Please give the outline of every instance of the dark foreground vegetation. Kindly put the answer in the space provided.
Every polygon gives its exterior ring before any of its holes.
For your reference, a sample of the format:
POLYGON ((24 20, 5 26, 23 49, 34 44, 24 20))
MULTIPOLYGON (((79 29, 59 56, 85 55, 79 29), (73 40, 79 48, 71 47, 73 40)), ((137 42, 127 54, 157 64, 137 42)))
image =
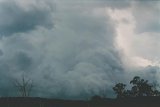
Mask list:
POLYGON ((33 98, 25 97, 27 98, 22 97, 18 97, 16 98, 0 98, 0 107, 160 107, 160 97, 146 97, 128 98, 110 99, 103 99, 98 97, 94 97, 92 100, 88 101, 82 101, 64 100, 49 99, 39 98, 33 98))
POLYGON ((148 83, 150 82, 147 80, 142 79, 138 76, 136 76, 133 78, 134 79, 130 81, 130 85, 132 86, 131 89, 126 89, 126 85, 122 83, 119 83, 114 86, 113 89, 117 95, 117 98, 131 98, 142 97, 146 96, 147 97, 156 96, 160 96, 160 91, 156 88, 159 87, 159 84, 155 83, 156 82, 152 83, 148 83))
MULTIPOLYGON (((147 80, 141 79, 140 77, 136 76, 130 82, 131 87, 130 89, 126 89, 126 85, 122 83, 117 83, 113 88, 114 91, 117 96, 117 98, 113 99, 105 98, 104 96, 102 97, 101 95, 97 96, 97 95, 94 96, 88 101, 67 100, 53 99, 30 97, 29 96, 33 85, 31 84, 33 83, 28 80, 26 80, 23 76, 22 81, 23 82, 17 81, 15 83, 16 88, 17 86, 18 91, 22 97, 4 97, 0 98, 0 107, 160 107, 160 91, 156 88, 160 86, 159 85, 155 83, 151 83, 147 80)), ((103 95, 107 94, 108 93, 103 93, 103 95)))

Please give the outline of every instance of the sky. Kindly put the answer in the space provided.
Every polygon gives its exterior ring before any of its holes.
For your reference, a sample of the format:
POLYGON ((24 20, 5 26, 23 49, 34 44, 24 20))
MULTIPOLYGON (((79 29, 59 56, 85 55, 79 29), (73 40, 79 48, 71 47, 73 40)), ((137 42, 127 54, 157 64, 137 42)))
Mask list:
POLYGON ((101 95, 105 92, 107 97, 114 97, 115 95, 112 88, 116 83, 121 82, 128 84, 131 79, 137 75, 154 82, 160 83, 160 23, 160 0, 0 0, 0 96, 17 96, 17 91, 13 84, 13 80, 19 79, 24 75, 33 81, 34 85, 32 96, 71 99, 86 99, 94 95, 101 95))

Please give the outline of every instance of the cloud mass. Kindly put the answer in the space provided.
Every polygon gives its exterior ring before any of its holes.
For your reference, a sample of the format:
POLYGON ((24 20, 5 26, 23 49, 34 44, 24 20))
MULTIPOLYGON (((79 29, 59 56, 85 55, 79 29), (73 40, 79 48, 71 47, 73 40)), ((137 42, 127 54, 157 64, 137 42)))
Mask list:
MULTIPOLYGON (((106 96, 115 97, 111 87, 116 83, 120 81, 124 82, 136 75, 141 75, 145 78, 155 77, 158 81, 159 72, 159 67, 157 63, 160 59, 158 53, 155 51, 160 45, 157 43, 159 39, 157 35, 159 35, 158 28, 157 29, 158 23, 154 24, 158 16, 154 17, 151 15, 150 18, 146 19, 148 23, 143 26, 143 22, 139 13, 137 12, 145 11, 146 5, 152 5, 152 7, 147 8, 150 14, 155 14, 159 12, 158 7, 155 10, 154 6, 158 1, 154 3, 144 0, 143 2, 139 1, 129 2, 126 0, 122 0, 122 2, 109 0, 103 1, 94 0, 86 1, 71 0, 67 1, 60 1, 56 0, 52 2, 48 0, 15 0, 11 1, 7 0, 6 1, 2 0, 0 3, 0 12, 1 16, 0 23, 0 88, 0 96, 13 96, 18 95, 11 82, 13 78, 20 78, 22 74, 25 75, 33 80, 35 85, 33 97, 34 96, 60 98, 66 98, 73 99, 71 98, 84 99, 96 94, 101 95, 103 91, 108 92, 106 96), (140 61, 140 58, 143 64, 144 59, 150 62, 152 62, 143 66, 139 65, 133 66, 134 61, 140 61), (149 48, 144 46, 147 40, 147 44, 151 44, 149 48), (128 27, 128 31, 123 33, 127 25, 128 27), (143 51, 149 52, 145 57, 143 51), (158 44, 156 48, 154 46, 154 42, 158 44), (123 42, 124 38, 127 38, 126 42, 123 42), (141 11, 137 11, 137 9, 142 8, 141 11), (154 37, 148 35, 152 33, 154 37)), ((143 15, 148 15, 147 13, 143 15)))

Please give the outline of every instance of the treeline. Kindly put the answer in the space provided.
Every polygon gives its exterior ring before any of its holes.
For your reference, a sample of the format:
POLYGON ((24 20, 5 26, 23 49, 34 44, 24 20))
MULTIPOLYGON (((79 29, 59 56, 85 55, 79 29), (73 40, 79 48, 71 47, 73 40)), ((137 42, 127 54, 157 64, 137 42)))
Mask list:
POLYGON ((150 96, 160 96, 160 91, 158 90, 157 89, 158 84, 153 83, 149 83, 149 81, 147 80, 142 79, 138 76, 136 76, 133 78, 134 79, 130 81, 130 83, 132 86, 130 90, 126 89, 126 84, 122 83, 119 83, 114 86, 113 89, 117 96, 117 98, 133 97, 137 97, 150 96))
MULTIPOLYGON (((115 84, 116 85, 112 88, 115 93, 117 96, 117 98, 135 97, 152 96, 160 96, 160 92, 157 88, 159 85, 153 82, 154 83, 150 83, 148 80, 145 80, 138 76, 135 76, 130 82, 131 88, 129 89, 127 89, 127 85, 123 83, 119 83, 115 84)), ((13 82, 14 86, 16 87, 18 92, 21 97, 29 97, 34 85, 32 80, 27 78, 26 78, 23 74, 21 79, 15 79, 13 82)), ((93 96, 92 98, 96 99, 101 98, 106 98, 107 91, 103 91, 102 93, 101 91, 101 96, 93 96)))

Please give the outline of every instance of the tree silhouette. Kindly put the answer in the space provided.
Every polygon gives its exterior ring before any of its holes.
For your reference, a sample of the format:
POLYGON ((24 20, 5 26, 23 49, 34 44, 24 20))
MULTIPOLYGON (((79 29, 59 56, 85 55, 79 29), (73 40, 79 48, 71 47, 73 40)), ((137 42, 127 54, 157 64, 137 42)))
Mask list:
POLYGON ((127 90, 125 89, 126 85, 122 83, 119 83, 114 86, 113 89, 117 95, 117 98, 122 97, 134 97, 149 96, 160 96, 160 93, 156 88, 157 83, 156 86, 153 82, 152 84, 148 82, 148 80, 141 79, 139 76, 135 76, 133 79, 133 80, 130 81, 130 83, 132 86, 131 90, 127 90))
POLYGON ((133 78, 134 79, 130 81, 130 84, 134 85, 133 86, 131 90, 131 92, 134 94, 132 95, 136 97, 137 96, 153 96, 153 91, 154 93, 153 86, 147 82, 149 81, 147 80, 142 79, 138 76, 136 76, 133 78))
POLYGON ((118 98, 125 97, 125 94, 126 90, 125 89, 126 85, 122 83, 120 83, 116 84, 113 88, 113 89, 117 95, 118 98))
POLYGON ((29 97, 30 96, 30 92, 31 92, 33 87, 33 83, 32 80, 28 79, 27 79, 23 74, 21 79, 16 79, 14 82, 14 86, 17 88, 20 95, 20 96, 25 97, 29 97))

